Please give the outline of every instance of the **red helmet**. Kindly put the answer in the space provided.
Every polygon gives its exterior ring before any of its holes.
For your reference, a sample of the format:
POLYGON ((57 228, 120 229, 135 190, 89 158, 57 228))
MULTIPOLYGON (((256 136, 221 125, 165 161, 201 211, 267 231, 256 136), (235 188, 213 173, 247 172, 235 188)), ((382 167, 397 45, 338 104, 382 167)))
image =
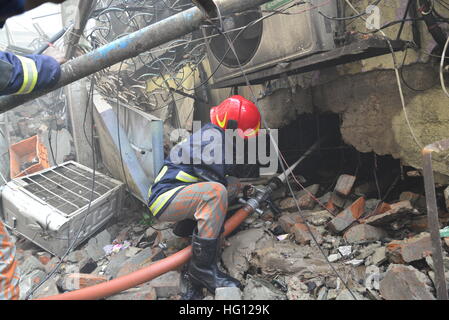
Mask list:
POLYGON ((211 108, 210 114, 211 122, 223 129, 227 129, 228 127, 229 120, 235 120, 237 123, 239 137, 246 138, 258 136, 261 125, 261 115, 256 105, 252 102, 239 95, 235 95, 225 100, 218 106, 211 108))

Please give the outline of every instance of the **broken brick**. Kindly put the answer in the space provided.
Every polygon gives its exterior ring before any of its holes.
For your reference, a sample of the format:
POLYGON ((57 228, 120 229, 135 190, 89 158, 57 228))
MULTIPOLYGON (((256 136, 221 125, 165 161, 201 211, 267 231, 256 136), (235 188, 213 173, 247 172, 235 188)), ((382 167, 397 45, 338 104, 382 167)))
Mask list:
POLYGON ((411 205, 410 201, 407 200, 392 204, 391 205, 391 209, 381 214, 375 215, 368 218, 364 220, 364 224, 365 223, 375 226, 381 226, 403 218, 417 212, 411 205))
POLYGON ((278 220, 279 224, 286 234, 291 232, 291 228, 297 223, 301 223, 303 222, 301 218, 298 214, 291 213, 289 214, 283 214, 278 220))
POLYGON ((91 274, 74 273, 67 275, 61 279, 61 287, 65 290, 69 291, 81 289, 96 285, 104 282, 108 281, 108 278, 104 276, 91 274))
POLYGON ((387 300, 435 300, 434 296, 431 292, 430 279, 424 274, 411 266, 392 264, 389 267, 384 277, 380 283, 380 292, 383 298, 387 300))
POLYGON ((328 223, 327 227, 335 233, 340 233, 346 229, 352 224, 357 221, 364 212, 365 206, 365 198, 361 197, 357 200, 350 206, 335 217, 328 223))
POLYGON ((356 178, 357 177, 350 175, 345 174, 341 175, 337 181, 335 188, 334 187, 335 192, 339 193, 340 195, 347 196, 349 195, 355 182, 356 178))
MULTIPOLYGON (((295 223, 291 229, 291 232, 294 234, 296 242, 302 245, 306 245, 311 243, 313 240, 311 235, 306 225, 301 223, 295 223)), ((310 230, 318 243, 318 244, 322 244, 323 240, 320 233, 313 227, 309 226, 310 230)))
POLYGON ((364 224, 360 224, 352 227, 344 234, 344 239, 349 243, 361 243, 372 242, 380 240, 385 237, 386 237, 386 233, 382 229, 374 227, 369 225, 364 224))
POLYGON ((330 199, 329 200, 327 205, 329 209, 333 207, 340 208, 344 208, 345 204, 347 200, 339 195, 335 192, 333 192, 330 199))
POLYGON ((146 248, 133 257, 129 258, 121 267, 117 274, 117 278, 131 273, 147 266, 154 262, 153 258, 158 254, 160 250, 150 248, 146 248))
POLYGON ((411 192, 402 192, 400 195, 399 200, 402 201, 408 200, 414 206, 420 208, 426 208, 426 198, 422 195, 411 192))
POLYGON ((395 240, 389 243, 386 248, 387 257, 392 263, 401 264, 408 263, 419 260, 424 258, 432 253, 432 247, 430 234, 425 232, 413 237, 408 239, 402 240, 395 240))
MULTIPOLYGON (((300 191, 295 194, 300 209, 312 209, 315 205, 315 201, 311 195, 315 196, 319 189, 319 185, 315 184, 307 187, 300 191)), ((281 210, 286 210, 292 212, 297 211, 297 207, 295 199, 293 197, 289 197, 284 199, 280 202, 279 206, 281 210)))

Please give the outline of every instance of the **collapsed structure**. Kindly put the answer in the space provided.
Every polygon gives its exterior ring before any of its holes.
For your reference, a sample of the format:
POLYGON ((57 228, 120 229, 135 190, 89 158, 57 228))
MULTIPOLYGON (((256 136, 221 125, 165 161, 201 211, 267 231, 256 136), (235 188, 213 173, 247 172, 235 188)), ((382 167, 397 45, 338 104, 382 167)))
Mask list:
MULTIPOLYGON (((90 168, 99 169, 125 184, 126 191, 145 204, 148 189, 161 167, 164 153, 182 138, 170 135, 174 128, 192 130, 192 121, 208 119, 209 108, 228 96, 230 91, 256 98, 269 127, 279 129, 280 149, 290 164, 319 138, 326 137, 319 150, 297 169, 307 182, 297 183, 300 211, 285 191, 275 202, 280 211, 266 210, 261 217, 254 216, 245 221, 244 230, 229 238, 230 246, 225 249, 223 265, 232 275, 245 282, 244 299, 434 299, 436 282, 423 188, 421 148, 447 137, 446 96, 439 86, 437 63, 442 49, 423 22, 418 25, 418 9, 413 1, 385 1, 376 1, 385 23, 411 17, 412 21, 385 28, 379 37, 364 20, 352 17, 353 23, 331 18, 353 16, 352 8, 344 1, 297 3, 293 1, 272 1, 255 10, 224 17, 220 32, 208 26, 97 73, 89 81, 83 80, 64 88, 63 108, 52 106, 62 116, 59 124, 51 117, 23 123, 23 111, 33 115, 31 106, 9 115, 10 119, 22 112, 15 128, 7 128, 8 135, 25 139, 37 134, 51 155, 49 167, 59 165, 38 175, 60 170, 73 158, 90 168), (52 132, 70 132, 62 144, 52 132), (333 273, 322 254, 337 267, 338 274, 333 273), (47 122, 47 127, 37 131, 37 123, 47 122), (400 277, 404 288, 394 287, 400 277), (54 152, 63 145, 63 156, 54 152)), ((89 286, 135 271, 185 247, 186 242, 172 235, 165 224, 157 231, 145 228, 135 218, 132 227, 120 229, 116 224, 64 258, 64 270, 37 295, 42 297, 89 286), (69 285, 74 278, 78 279, 78 287, 69 285)), ((191 1, 140 1, 136 7, 116 1, 99 1, 84 18, 91 17, 77 50, 87 53, 191 7, 191 1)), ((177 271, 114 297, 136 299, 176 298, 183 291, 181 274, 177 271)), ((448 172, 445 152, 434 158, 441 228, 447 225, 447 208, 444 204, 448 172)), ((37 262, 33 249, 22 253, 25 273, 40 278, 57 264, 59 258, 40 252, 37 262)), ((9 219, 8 225, 53 254, 63 258, 65 250, 46 247, 9 219)), ((89 223, 91 233, 78 238, 77 244, 103 227, 108 219, 89 223)), ((354 1, 355 10, 365 11, 369 1, 354 1)), ((56 238, 38 223, 34 232, 56 238)), ((9 200, 10 184, 6 189, 3 208, 15 202, 9 200)), ((433 8, 437 13, 446 10, 445 6, 438 2, 433 8)), ((24 295, 31 289, 30 281, 22 283, 24 295)), ((74 8, 70 2, 64 8, 66 15, 74 8)), ((111 218, 118 205, 106 214, 111 218)), ((83 193, 82 207, 89 198, 83 193)), ((61 197, 52 188, 48 188, 52 194, 61 197)), ((32 191, 36 197, 41 189, 32 191)))

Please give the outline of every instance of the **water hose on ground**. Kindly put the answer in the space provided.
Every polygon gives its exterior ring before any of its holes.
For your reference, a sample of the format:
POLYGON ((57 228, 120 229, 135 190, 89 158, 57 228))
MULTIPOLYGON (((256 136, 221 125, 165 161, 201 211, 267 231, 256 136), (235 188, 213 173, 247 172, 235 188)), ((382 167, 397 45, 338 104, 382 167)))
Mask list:
MULTIPOLYGON (((184 249, 168 257, 158 261, 146 267, 132 273, 103 283, 93 286, 53 296, 46 297, 38 300, 95 300, 105 298, 152 280, 168 272, 176 269, 188 262, 191 257, 191 245, 184 249)), ((226 222, 224 235, 227 236, 239 226, 254 210, 251 206, 247 205, 240 209, 230 218, 226 222)))

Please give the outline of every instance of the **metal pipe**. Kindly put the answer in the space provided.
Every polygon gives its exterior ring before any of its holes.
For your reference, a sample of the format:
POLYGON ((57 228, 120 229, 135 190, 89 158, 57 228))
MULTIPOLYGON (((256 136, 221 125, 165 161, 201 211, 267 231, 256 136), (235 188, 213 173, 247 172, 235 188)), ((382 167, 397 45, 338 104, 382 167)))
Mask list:
POLYGON ((67 42, 67 50, 65 55, 66 59, 70 59, 74 56, 76 46, 79 42, 80 38, 83 33, 89 19, 91 13, 96 6, 98 0, 92 0, 90 1, 80 1, 78 5, 78 14, 76 17, 76 22, 75 27, 69 35, 69 38, 67 42))
MULTIPOLYGON (((144 52, 168 42, 179 38, 199 28, 201 24, 209 19, 199 8, 195 7, 174 15, 114 41, 87 54, 72 60, 62 66, 61 78, 53 88, 44 91, 32 93, 28 95, 14 96, 9 96, 0 98, 0 113, 10 110, 26 102, 44 95, 48 93, 127 59, 135 57, 144 52)), ((238 12, 259 6, 271 0, 214 0, 217 6, 221 15, 226 15, 231 13, 238 12)))
MULTIPOLYGON (((47 297, 39 300, 94 300, 104 298, 126 290, 132 288, 149 281, 167 272, 178 268, 191 259, 191 245, 184 249, 162 260, 160 260, 149 266, 122 277, 103 283, 97 285, 74 291, 58 295, 47 297)), ((253 208, 249 206, 245 206, 234 214, 231 218, 226 221, 224 235, 227 236, 245 220, 248 216, 254 212, 253 208)))
POLYGON ((440 230, 436 197, 434 177, 432 165, 432 152, 440 152, 449 149, 449 138, 426 146, 422 151, 423 159, 423 169, 428 221, 428 227, 430 230, 432 245, 433 249, 432 256, 435 274, 435 283, 437 294, 437 298, 440 300, 448 300, 447 286, 445 276, 442 247, 439 230, 440 230))

